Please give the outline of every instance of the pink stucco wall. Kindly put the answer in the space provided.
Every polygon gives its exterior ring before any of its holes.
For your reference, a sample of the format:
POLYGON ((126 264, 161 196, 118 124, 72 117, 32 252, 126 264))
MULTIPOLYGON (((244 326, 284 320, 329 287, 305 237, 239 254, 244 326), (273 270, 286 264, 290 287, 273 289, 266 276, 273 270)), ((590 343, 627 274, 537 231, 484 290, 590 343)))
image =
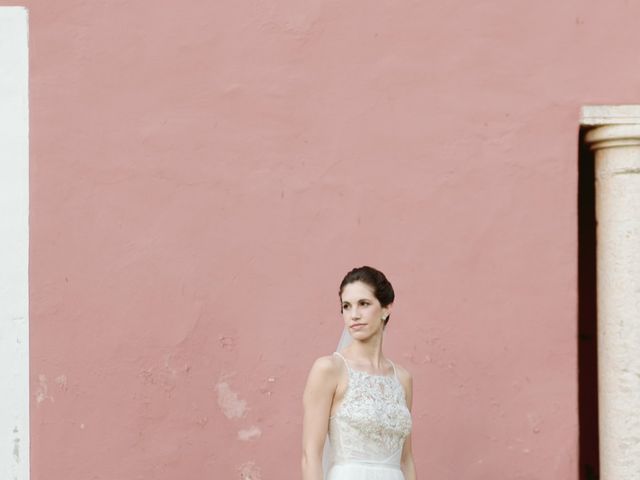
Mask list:
POLYGON ((302 387, 313 358, 333 351, 340 329, 336 291, 341 276, 354 265, 371 264, 385 270, 397 289, 397 300, 386 343, 387 354, 414 374, 414 450, 421 480, 478 479, 564 480, 577 477, 576 206, 578 110, 583 103, 633 103, 640 94, 636 21, 640 6, 621 0, 607 2, 439 1, 421 2, 178 1, 59 1, 29 1, 31 74, 31 468, 33 480, 299 478, 302 387))

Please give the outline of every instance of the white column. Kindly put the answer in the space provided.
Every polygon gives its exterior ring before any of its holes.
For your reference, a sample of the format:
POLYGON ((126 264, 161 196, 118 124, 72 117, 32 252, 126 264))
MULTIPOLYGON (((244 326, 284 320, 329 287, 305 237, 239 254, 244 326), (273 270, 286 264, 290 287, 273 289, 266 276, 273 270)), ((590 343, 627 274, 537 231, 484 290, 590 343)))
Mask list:
POLYGON ((622 123, 599 126, 588 131, 585 138, 595 155, 597 242, 598 376, 599 391, 600 479, 605 480, 636 480, 640 478, 640 123, 622 123))
POLYGON ((28 254, 29 168, 28 133, 28 30, 26 9, 19 7, 0 7, 0 478, 10 480, 29 480, 29 375, 28 254))

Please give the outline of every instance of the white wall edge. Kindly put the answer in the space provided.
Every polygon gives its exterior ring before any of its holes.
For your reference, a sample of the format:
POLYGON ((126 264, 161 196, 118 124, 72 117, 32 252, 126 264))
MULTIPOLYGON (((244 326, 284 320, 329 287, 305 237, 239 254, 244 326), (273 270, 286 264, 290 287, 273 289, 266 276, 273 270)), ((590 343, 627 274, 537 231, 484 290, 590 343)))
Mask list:
POLYGON ((581 125, 588 126, 615 125, 618 124, 640 124, 640 105, 632 105, 586 105, 581 108, 581 125))
POLYGON ((28 11, 22 7, 0 7, 0 284, 0 389, 0 479, 5 480, 28 480, 30 475, 29 389, 29 298, 28 275, 29 235, 29 149, 28 75, 28 11))

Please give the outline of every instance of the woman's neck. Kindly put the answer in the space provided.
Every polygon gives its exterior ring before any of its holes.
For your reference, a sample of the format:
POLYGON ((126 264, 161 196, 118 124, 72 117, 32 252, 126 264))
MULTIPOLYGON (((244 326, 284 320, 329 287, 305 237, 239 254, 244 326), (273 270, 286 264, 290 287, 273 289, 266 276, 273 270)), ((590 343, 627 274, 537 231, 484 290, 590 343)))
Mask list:
POLYGON ((369 339, 366 341, 362 341, 353 339, 351 343, 347 348, 348 355, 354 360, 360 364, 370 366, 372 369, 380 371, 383 367, 383 362, 384 358, 382 350, 382 334, 369 339))

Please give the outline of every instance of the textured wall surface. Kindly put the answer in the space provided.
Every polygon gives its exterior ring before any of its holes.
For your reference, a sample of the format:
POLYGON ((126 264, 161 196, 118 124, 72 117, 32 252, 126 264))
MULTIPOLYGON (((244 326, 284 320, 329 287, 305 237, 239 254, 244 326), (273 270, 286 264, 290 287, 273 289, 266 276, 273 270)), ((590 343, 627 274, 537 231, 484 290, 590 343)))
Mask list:
POLYGON ((387 354, 414 374, 414 447, 419 479, 480 479, 563 480, 577 477, 576 256, 576 192, 579 107, 586 103, 635 103, 640 92, 636 22, 640 6, 624 0, 577 2, 484 1, 376 2, 59 0, 26 2, 30 10, 31 198, 31 470, 33 480, 250 478, 254 480, 298 478, 300 465, 301 393, 312 360, 333 350, 341 330, 336 291, 339 280, 350 267, 367 263, 386 271, 398 294, 385 345, 387 354))

